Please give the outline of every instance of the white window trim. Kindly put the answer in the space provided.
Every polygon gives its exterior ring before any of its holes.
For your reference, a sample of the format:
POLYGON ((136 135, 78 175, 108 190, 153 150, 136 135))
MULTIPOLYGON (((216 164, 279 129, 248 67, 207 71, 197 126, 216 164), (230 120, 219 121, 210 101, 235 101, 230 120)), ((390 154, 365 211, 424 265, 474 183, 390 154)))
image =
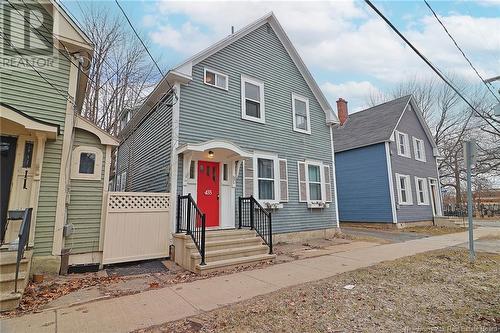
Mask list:
POLYGON ((260 80, 252 78, 248 76, 242 74, 241 77, 241 115, 242 119, 260 123, 265 123, 265 114, 264 93, 264 82, 260 80), (246 115, 246 107, 245 86, 245 82, 251 83, 251 84, 259 86, 260 92, 260 101, 249 99, 260 103, 260 109, 261 117, 259 118, 246 115))
POLYGON ((398 155, 401 156, 408 158, 411 158, 411 156, 409 138, 408 134, 398 131, 395 132, 396 139, 396 143, 398 155), (404 146, 405 148, 405 154, 402 153, 400 147, 400 139, 399 134, 403 135, 405 138, 404 146))
POLYGON ((221 162, 220 165, 220 180, 222 185, 231 185, 231 170, 234 169, 234 163, 232 162, 221 162), (224 178, 224 165, 227 165, 227 178, 225 181, 224 178))
MULTIPOLYGON (((305 168, 306 188, 306 192, 307 208, 328 208, 329 204, 325 201, 326 199, 325 186, 324 163, 320 161, 310 160, 304 160, 305 168), (308 169, 309 165, 314 165, 319 167, 320 171, 321 196, 321 200, 310 200, 309 179, 309 174, 308 169)), ((300 192, 300 187, 299 190, 300 192)))
POLYGON ((228 91, 228 85, 229 79, 228 75, 222 73, 211 68, 205 67, 204 70, 204 77, 203 75, 204 84, 213 87, 223 90, 228 91), (216 75, 215 80, 215 84, 211 84, 206 81, 206 75, 207 71, 215 74, 216 75), (217 76, 221 76, 225 77, 226 81, 226 83, 225 87, 220 87, 216 85, 217 80, 217 76))
POLYGON ((254 196, 257 201, 265 208, 271 205, 276 208, 280 208, 284 207, 280 204, 280 188, 279 165, 279 159, 276 154, 266 153, 255 153, 253 159, 253 172, 254 196), (265 199, 261 200, 259 197, 258 182, 258 158, 273 160, 274 176, 274 200, 265 199))
POLYGON ((427 184, 427 180, 424 178, 416 177, 415 175, 415 185, 417 200, 417 205, 430 205, 429 197, 429 193, 427 184), (420 200, 420 196, 418 182, 419 180, 422 181, 423 187, 424 200, 422 203, 420 200))
POLYGON ((412 137, 413 141, 414 151, 415 160, 421 161, 422 162, 426 162, 426 158, 424 141, 415 137, 412 137), (418 146, 419 142, 421 145, 421 150, 422 158, 419 158, 418 155, 417 150, 418 152, 418 146))
POLYGON ((309 103, 309 99, 300 95, 293 93, 292 94, 292 105, 293 125, 293 130, 297 132, 308 134, 311 134, 310 115, 309 103), (295 104, 295 100, 303 101, 306 105, 307 128, 307 130, 301 129, 296 127, 296 115, 295 104))
POLYGON ((411 180, 409 175, 405 175, 396 173, 395 175, 398 194, 398 204, 401 205, 413 205, 412 191, 411 184, 411 180), (402 201, 400 177, 405 179, 406 190, 405 188, 406 192, 407 201, 405 202, 402 201))
POLYGON ((102 150, 96 147, 86 146, 79 146, 74 148, 72 153, 71 172, 71 179, 90 180, 101 180, 102 171, 103 155, 102 150), (95 154, 96 157, 94 167, 94 174, 84 174, 79 172, 80 161, 80 157, 81 153, 88 153, 95 154))

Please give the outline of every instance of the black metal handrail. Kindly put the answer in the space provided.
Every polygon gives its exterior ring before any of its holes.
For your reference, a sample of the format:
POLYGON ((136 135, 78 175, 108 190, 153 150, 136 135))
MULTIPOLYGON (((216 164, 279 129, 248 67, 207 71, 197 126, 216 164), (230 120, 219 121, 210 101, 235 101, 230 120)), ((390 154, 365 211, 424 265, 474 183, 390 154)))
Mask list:
POLYGON ((259 202, 252 196, 247 197, 239 197, 239 230, 243 227, 248 227, 252 230, 255 230, 269 248, 269 254, 273 254, 272 229, 272 224, 271 213, 261 206, 259 202))
POLYGON ((14 292, 17 292, 17 288, 19 271, 20 263, 24 255, 25 250, 28 245, 31 225, 32 213, 33 208, 27 208, 24 212, 18 236, 19 241, 18 245, 17 254, 16 266, 15 279, 15 285, 14 292))
POLYGON ((189 195, 178 196, 177 207, 177 221, 176 232, 179 233, 184 232, 191 237, 201 256, 201 261, 200 265, 205 265, 205 248, 206 226, 206 215, 201 211, 192 197, 190 193, 189 195))

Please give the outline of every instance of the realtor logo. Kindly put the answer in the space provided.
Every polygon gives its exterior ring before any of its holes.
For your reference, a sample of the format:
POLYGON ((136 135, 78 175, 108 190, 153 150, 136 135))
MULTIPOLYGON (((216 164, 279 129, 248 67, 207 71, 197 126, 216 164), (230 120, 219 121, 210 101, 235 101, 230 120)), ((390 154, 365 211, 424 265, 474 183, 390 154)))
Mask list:
POLYGON ((40 3, 27 0, 18 1, 14 0, 2 1, 1 8, 1 18, 3 23, 0 32, 4 41, 2 45, 2 54, 1 67, 12 69, 34 69, 40 70, 47 69, 52 69, 58 64, 53 54, 58 51, 53 47, 53 21, 51 16, 40 3))

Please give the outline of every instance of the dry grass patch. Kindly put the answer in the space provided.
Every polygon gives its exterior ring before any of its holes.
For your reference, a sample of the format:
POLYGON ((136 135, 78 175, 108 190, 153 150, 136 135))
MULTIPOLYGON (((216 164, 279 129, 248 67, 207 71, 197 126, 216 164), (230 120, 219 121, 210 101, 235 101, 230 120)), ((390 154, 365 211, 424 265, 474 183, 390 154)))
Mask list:
POLYGON ((455 233, 463 232, 467 231, 467 227, 458 227, 438 226, 414 226, 410 227, 406 227, 398 230, 402 232, 407 232, 420 233, 434 236, 455 233))
POLYGON ((479 253, 475 264, 469 264, 467 251, 462 249, 447 249, 386 262, 367 268, 345 273, 324 280, 292 287, 183 320, 149 328, 138 332, 344 332, 373 332, 482 331, 497 332, 500 328, 500 255, 479 253), (343 287, 349 284, 355 285, 354 289, 348 291, 343 287))

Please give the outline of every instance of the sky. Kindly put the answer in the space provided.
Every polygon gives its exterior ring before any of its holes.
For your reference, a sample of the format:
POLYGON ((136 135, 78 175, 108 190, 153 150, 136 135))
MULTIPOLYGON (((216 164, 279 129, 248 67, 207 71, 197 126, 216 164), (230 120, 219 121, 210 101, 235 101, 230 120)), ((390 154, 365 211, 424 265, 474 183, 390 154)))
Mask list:
MULTIPOLYGON (((168 69, 230 34, 232 25, 238 30, 272 10, 332 105, 340 96, 348 101, 350 113, 367 107, 368 97, 381 91, 388 91, 403 81, 413 79, 422 80, 435 75, 363 1, 302 2, 298 1, 265 2, 179 1, 157 1, 149 0, 127 1, 119 0, 137 30, 149 42, 151 54, 159 60, 160 67, 168 69)), ((483 77, 487 78, 500 75, 500 0, 490 1, 439 1, 429 0, 430 4, 483 77)), ((434 17, 423 1, 385 1, 372 1, 414 45, 442 71, 453 74, 455 80, 465 80, 475 84, 481 83, 479 79, 434 17)), ((81 18, 84 1, 63 0, 64 4, 77 19, 81 18)), ((120 14, 116 2, 107 0, 93 3, 120 14)), ((500 82, 495 82, 496 91, 500 88, 500 82)))

